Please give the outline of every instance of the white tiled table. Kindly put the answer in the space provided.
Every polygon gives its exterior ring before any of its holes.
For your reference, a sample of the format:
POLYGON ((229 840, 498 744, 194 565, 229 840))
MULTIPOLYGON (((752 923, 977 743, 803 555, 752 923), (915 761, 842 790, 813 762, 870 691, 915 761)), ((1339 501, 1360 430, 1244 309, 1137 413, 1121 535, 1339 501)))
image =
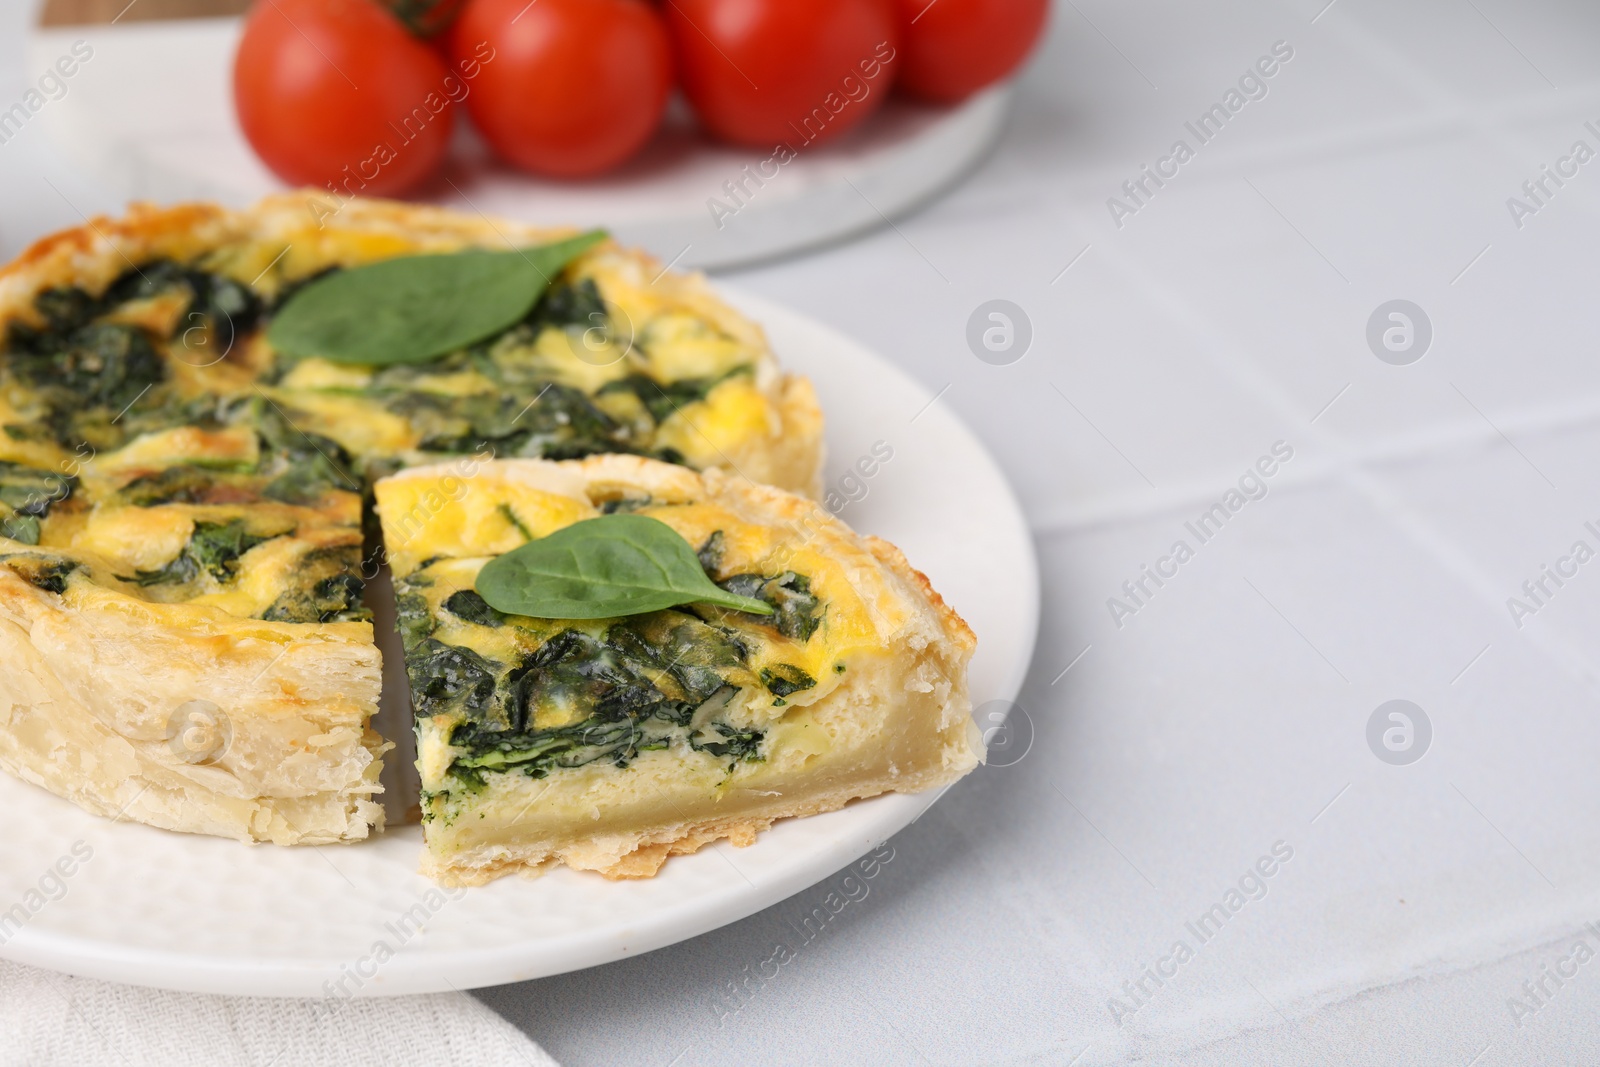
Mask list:
MULTIPOLYGON (((1014 765, 981 769, 902 835, 869 892, 803 945, 796 929, 834 881, 721 931, 626 963, 479 994, 566 1064, 1004 1063, 1581 1064, 1600 1059, 1600 961, 1533 1001, 1526 993, 1599 918, 1600 559, 1584 566, 1518 629, 1505 602, 1600 523, 1600 313, 1595 299, 1600 161, 1584 166, 1519 230, 1505 202, 1581 139, 1600 152, 1600 9, 1580 3, 1455 0, 1188 4, 1081 0, 1063 5, 994 156, 949 198, 861 242, 735 276, 740 285, 785 301, 868 342, 937 390, 988 441, 1012 477, 1036 530, 1046 579, 1042 641, 1021 703, 1034 738, 1014 765), (1105 201, 1152 163, 1277 40, 1295 52, 1249 103, 1119 230, 1105 201), (964 340, 970 313, 996 297, 1021 305, 1034 330, 1027 356, 1005 367, 980 362, 964 340), (1393 298, 1420 304, 1434 327, 1430 351, 1407 367, 1381 362, 1366 344, 1367 317, 1393 298), (1367 747, 1368 716, 1396 697, 1425 709, 1434 737, 1420 762, 1391 767, 1367 747), (1203 546, 1186 528, 1280 440, 1294 456, 1203 546), (1281 840, 1294 851, 1204 944, 1189 927, 1281 840), (1198 549, 1119 629, 1106 602, 1182 538, 1198 549), (1138 997, 1123 992, 1182 939, 1194 955, 1138 997), (781 941, 798 957, 765 978, 759 966, 781 941)), ((108 208, 40 148, 0 153, 3 250, 76 217, 42 178, 85 207, 108 208)))

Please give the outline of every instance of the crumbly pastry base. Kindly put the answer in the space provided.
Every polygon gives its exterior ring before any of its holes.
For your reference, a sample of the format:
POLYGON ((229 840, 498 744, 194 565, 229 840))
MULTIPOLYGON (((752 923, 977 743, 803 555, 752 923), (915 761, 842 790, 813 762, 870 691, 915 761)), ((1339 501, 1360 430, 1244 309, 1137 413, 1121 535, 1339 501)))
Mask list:
POLYGON ((515 846, 498 846, 443 858, 425 850, 419 871, 444 886, 479 886, 513 873, 535 878, 561 865, 594 872, 614 881, 654 877, 671 856, 691 853, 724 838, 737 847, 749 847, 778 820, 835 812, 851 802, 891 792, 916 793, 950 784, 978 765, 970 747, 965 754, 954 752, 949 763, 920 773, 863 779, 816 796, 795 793, 736 815, 667 824, 637 833, 563 843, 547 840, 515 846))

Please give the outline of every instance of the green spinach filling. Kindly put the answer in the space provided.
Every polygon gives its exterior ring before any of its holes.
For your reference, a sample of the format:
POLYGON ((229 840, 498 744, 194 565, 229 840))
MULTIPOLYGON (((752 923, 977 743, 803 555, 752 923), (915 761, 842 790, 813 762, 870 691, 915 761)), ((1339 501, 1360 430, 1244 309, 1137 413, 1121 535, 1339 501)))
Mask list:
MULTIPOLYGON (((417 718, 444 716, 451 722, 448 742, 460 752, 448 772, 466 788, 480 787, 487 772, 518 773, 535 778, 601 761, 626 769, 640 752, 670 748, 676 740, 734 766, 763 760, 764 730, 736 728, 723 715, 740 690, 759 683, 782 705, 786 696, 817 685, 800 667, 781 663, 753 672, 749 637, 693 606, 620 619, 598 631, 564 628, 515 662, 504 663, 438 637, 440 623, 499 628, 518 624, 469 588, 450 593, 432 614, 427 593, 433 582, 425 567, 397 583, 398 618, 417 718)), ((824 605, 811 593, 807 577, 788 572, 774 577, 742 574, 726 580, 775 605, 775 616, 738 615, 800 641, 810 640, 823 619, 824 605)), ((702 563, 721 544, 701 549, 702 563)))
POLYGON ((176 423, 208 430, 245 428, 255 432, 260 457, 254 465, 181 464, 135 476, 117 489, 108 502, 144 507, 175 503, 210 505, 255 503, 265 499, 298 506, 315 506, 331 491, 361 492, 362 484, 352 472, 356 468, 346 450, 328 438, 302 431, 280 405, 258 395, 185 404, 185 417, 176 423))
MULTIPOLYGON (((170 387, 170 370, 158 346, 169 345, 174 358, 205 366, 225 358, 265 324, 300 287, 339 269, 335 267, 284 285, 272 300, 223 275, 164 259, 132 266, 97 296, 75 286, 46 289, 34 299, 40 325, 11 321, 0 345, 7 373, 32 391, 37 409, 28 422, 3 427, 15 439, 46 437, 66 448, 116 449, 139 434, 185 425, 232 425, 241 416, 238 398, 181 399, 170 387), (129 323, 104 321, 125 306, 176 291, 188 298, 167 337, 129 323)), ((678 451, 651 445, 656 429, 681 406, 704 400, 718 383, 752 369, 741 366, 717 377, 661 383, 638 372, 602 386, 594 395, 554 380, 531 351, 543 329, 612 334, 613 318, 592 278, 553 284, 522 322, 494 338, 428 363, 382 366, 360 392, 416 427, 423 453, 466 454, 572 459, 603 453, 630 453, 682 464, 678 451), (491 392, 463 395, 430 391, 428 379, 470 370, 479 372, 495 385, 491 392), (637 398, 641 418, 621 415, 604 399, 620 393, 637 398)), ((286 463, 269 498, 302 503, 329 486, 353 488, 351 459, 329 439, 313 435, 297 445, 269 417, 253 414, 286 463)), ((297 361, 282 354, 262 381, 279 381, 297 361)), ((265 402, 257 394, 246 407, 265 402)))
POLYGON ((296 585, 280 595, 259 617, 265 621, 326 623, 371 620, 371 612, 362 603, 365 584, 360 576, 361 550, 359 545, 351 544, 314 549, 297 560, 296 585))
MULTIPOLYGON (((400 616, 415 712, 420 719, 446 713, 455 721, 448 741, 462 751, 450 771, 466 785, 481 785, 485 771, 516 771, 534 778, 600 761, 626 768, 639 752, 668 748, 675 738, 684 740, 691 748, 731 762, 761 760, 762 730, 737 730, 714 719, 740 688, 728 679, 745 669, 748 651, 734 632, 716 628, 685 612, 665 611, 617 622, 598 635, 576 629, 564 629, 514 665, 492 661, 471 649, 434 638, 423 595, 403 589, 400 616)), ((464 622, 487 626, 507 625, 507 620, 469 589, 451 594, 443 610, 464 622)))
POLYGON ((821 602, 811 591, 809 578, 789 570, 771 577, 750 573, 735 574, 719 580, 714 577, 723 569, 724 535, 720 529, 712 533, 696 552, 701 565, 720 587, 738 595, 763 600, 773 607, 774 615, 762 621, 773 626, 783 635, 797 641, 808 641, 823 621, 823 609, 821 602))
POLYGON ((262 299, 246 286, 223 276, 161 259, 131 268, 116 279, 97 297, 78 287, 56 287, 39 292, 33 303, 42 325, 11 321, 1 344, 7 373, 30 390, 37 410, 32 424, 11 424, 4 428, 13 438, 49 437, 65 448, 115 449, 137 434, 184 424, 185 405, 164 388, 170 371, 157 346, 163 343, 180 344, 197 364, 217 362, 234 349, 240 338, 255 330, 267 308, 262 299), (103 320, 128 304, 174 291, 187 294, 187 301, 169 334, 163 338, 138 325, 103 320), (124 421, 135 404, 144 399, 142 413, 124 421))
MULTIPOLYGON (((316 622, 369 621, 372 614, 362 604, 364 583, 360 576, 360 545, 352 544, 311 549, 295 561, 294 584, 256 617, 269 621, 304 623, 316 622)), ((121 579, 145 588, 171 586, 189 587, 206 574, 222 585, 236 580, 242 556, 257 546, 282 536, 293 536, 293 528, 268 535, 250 533, 242 518, 223 522, 197 521, 188 543, 174 559, 156 570, 140 570, 121 579)))
POLYGON ((522 382, 501 379, 497 392, 465 395, 448 395, 418 390, 400 391, 377 381, 366 391, 380 400, 387 410, 408 420, 420 433, 419 450, 426 452, 474 454, 488 450, 497 455, 554 459, 573 459, 606 452, 650 453, 629 427, 617 422, 579 389, 545 380, 522 382))
POLYGON ((18 554, 0 555, 0 561, 36 588, 56 595, 64 594, 69 576, 80 567, 76 562, 42 555, 18 554))
MULTIPOLYGON (((129 268, 98 294, 73 286, 44 289, 34 299, 36 322, 10 321, 0 337, 0 378, 20 387, 19 421, 0 427, 13 440, 50 442, 84 456, 119 449, 138 436, 187 426, 209 431, 245 428, 256 434, 260 459, 253 464, 189 462, 134 473, 99 502, 112 506, 322 504, 331 492, 356 491, 400 467, 400 457, 355 455, 328 436, 301 429, 318 421, 261 390, 186 395, 172 372, 180 360, 201 368, 238 354, 299 288, 339 267, 283 284, 272 298, 200 265, 157 258, 129 268), (175 294, 182 300, 172 326, 163 332, 119 320, 142 302, 175 294)), ((614 316, 592 278, 553 283, 523 320, 497 337, 428 363, 385 365, 358 391, 418 429, 421 452, 571 459, 601 453, 631 453, 682 464, 682 454, 652 444, 661 423, 749 366, 708 378, 661 383, 642 373, 628 374, 589 393, 556 380, 535 349, 547 328, 616 339, 614 316), (495 386, 487 393, 458 395, 430 390, 430 378, 477 371, 495 386)), ((491 743, 542 749, 544 757, 508 763, 536 773, 606 758, 625 764, 638 751, 661 746, 662 730, 681 730, 696 749, 735 760, 759 758, 760 735, 703 723, 687 729, 696 711, 719 700, 715 665, 653 659, 650 643, 622 625, 602 640, 558 644, 549 663, 474 664, 471 651, 433 643, 418 662, 433 662, 438 677, 420 690, 419 705, 462 702, 473 722, 491 723, 484 710, 506 704, 498 694, 501 675, 516 674, 503 734, 491 743), (604 714, 543 736, 527 709, 580 691, 578 677, 604 714)), ((294 622, 363 620, 360 549, 350 546, 315 550, 304 556, 289 588, 259 618, 294 622)), ((198 522, 187 546, 167 565, 123 577, 162 599, 189 595, 203 575, 225 584, 236 580, 242 555, 269 538, 236 521, 198 522)), ((0 536, 35 545, 52 509, 80 494, 76 477, 0 461, 0 536)), ((804 576, 731 575, 722 587, 772 603, 775 615, 759 621, 798 641, 811 638, 823 613, 804 576)), ((55 571, 28 565, 47 589, 59 592, 74 564, 55 571)), ((725 635, 711 642, 744 671, 736 638, 725 635)), ((282 354, 260 381, 278 382, 296 361, 282 354)), ((606 503, 605 512, 632 511, 649 501, 624 499, 606 503)), ((474 610, 457 596, 446 609, 463 618, 474 610)), ((506 624, 482 604, 479 625, 506 624)), ((678 613, 711 634, 716 628, 689 614, 678 613)))
MULTIPOLYGON (((5 374, 28 390, 29 423, 7 424, 3 431, 16 440, 49 440, 82 454, 118 448, 136 436, 185 426, 210 431, 244 428, 256 434, 260 458, 253 464, 189 462, 137 473, 110 493, 105 504, 150 507, 169 504, 234 505, 271 501, 298 506, 317 506, 333 491, 362 491, 350 454, 333 440, 300 430, 294 413, 262 394, 181 396, 171 385, 169 367, 158 346, 168 344, 173 358, 204 365, 220 361, 261 324, 276 306, 232 278, 159 259, 128 270, 97 296, 70 286, 45 290, 34 299, 40 325, 10 322, 2 344, 5 374), (187 299, 170 333, 162 338, 139 326, 105 320, 127 305, 177 291, 187 299)), ((358 621, 371 617, 361 604, 360 547, 353 545, 310 550, 298 563, 291 586, 258 616, 269 621, 304 622, 358 621)), ((292 531, 253 534, 241 520, 198 523, 183 550, 165 566, 121 577, 164 598, 191 594, 202 575, 224 584, 236 580, 240 558, 257 544, 292 531)), ((0 535, 36 545, 42 519, 78 489, 75 477, 0 462, 0 535)))
POLYGON ((198 521, 186 546, 175 558, 161 568, 151 571, 141 570, 123 580, 142 586, 191 583, 205 573, 222 583, 230 582, 237 574, 239 556, 272 538, 248 533, 242 518, 222 523, 198 521))
POLYGON ((738 574, 718 582, 719 586, 735 594, 765 601, 773 607, 775 613, 766 621, 785 636, 798 641, 808 641, 822 623, 823 611, 820 600, 811 592, 809 579, 790 570, 773 578, 756 574, 738 574))
POLYGON ((113 282, 99 302, 100 308, 108 310, 126 303, 152 298, 176 290, 187 290, 190 298, 174 332, 175 336, 201 325, 219 341, 219 351, 229 349, 236 339, 255 330, 267 310, 267 303, 251 288, 228 277, 166 260, 155 260, 125 272, 113 282))
MULTIPOLYGON (((734 375, 751 373, 751 367, 738 367, 719 377, 662 383, 637 372, 603 386, 592 395, 554 379, 533 349, 545 329, 562 329, 586 335, 592 330, 610 338, 614 323, 592 278, 553 284, 524 320, 497 336, 441 358, 422 363, 398 363, 379 368, 359 392, 410 423, 419 433, 419 451, 444 454, 477 454, 488 450, 499 456, 569 459, 604 453, 638 454, 680 464, 685 458, 675 450, 652 446, 655 431, 681 406, 705 399, 716 385, 734 375), (474 371, 493 384, 493 391, 463 394, 430 390, 432 379, 474 371), (624 393, 636 399, 641 419, 622 416, 605 398, 624 393)), ((288 359, 277 370, 281 376, 294 361, 288 359)))

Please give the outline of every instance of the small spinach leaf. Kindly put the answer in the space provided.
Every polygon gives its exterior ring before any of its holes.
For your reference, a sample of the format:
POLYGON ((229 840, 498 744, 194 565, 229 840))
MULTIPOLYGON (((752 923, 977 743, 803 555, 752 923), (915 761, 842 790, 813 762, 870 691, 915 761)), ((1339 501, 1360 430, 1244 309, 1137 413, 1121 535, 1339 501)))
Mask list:
POLYGON ((767 602, 731 593, 711 583, 687 540, 658 519, 635 514, 614 514, 581 521, 505 554, 483 566, 475 582, 476 590, 490 606, 509 614, 558 619, 592 619, 634 615, 690 603, 706 603, 761 615, 772 614, 773 608, 767 602))
POLYGON ((808 673, 796 666, 785 663, 778 663, 769 668, 763 668, 759 673, 762 682, 775 696, 782 698, 803 690, 813 688, 817 683, 808 673))
POLYGON ((294 357, 320 356, 336 362, 371 365, 423 362, 444 355, 505 330, 525 317, 550 284, 573 259, 606 238, 602 231, 591 232, 535 248, 505 252, 479 250, 398 257, 332 273, 297 291, 273 319, 266 338, 280 351, 294 357))
POLYGON ((39 543, 41 528, 40 518, 33 515, 13 513, 0 522, 0 536, 26 544, 35 545, 39 543))
POLYGON ((64 594, 69 577, 80 565, 73 561, 28 554, 8 554, 0 557, 0 562, 9 567, 36 588, 59 595, 64 594))
POLYGON ((466 622, 489 627, 497 627, 503 625, 506 617, 487 604, 480 595, 471 590, 459 590, 443 601, 443 608, 447 611, 466 622))
POLYGON ((801 642, 809 641, 821 623, 824 610, 823 602, 811 591, 809 577, 788 571, 771 579, 758 574, 737 574, 716 583, 729 592, 762 600, 774 609, 769 624, 785 636, 801 642))
POLYGON ((314 549, 302 556, 295 565, 296 581, 257 617, 267 621, 307 623, 370 621, 370 612, 361 604, 365 584, 360 576, 361 550, 358 544, 326 546, 314 549))
POLYGON ((494 701, 497 664, 470 649, 443 643, 429 637, 406 649, 407 666, 416 718, 421 719, 457 711, 482 716, 494 701))
POLYGON ((239 558, 251 549, 279 535, 261 536, 248 533, 242 518, 222 523, 197 521, 189 542, 179 555, 162 567, 154 571, 137 570, 134 576, 122 579, 143 587, 168 584, 186 584, 195 580, 205 571, 219 582, 230 582, 235 576, 239 566, 239 558))
POLYGON ((606 305, 593 279, 585 278, 573 283, 553 286, 533 308, 526 320, 530 326, 541 327, 547 325, 559 328, 572 327, 588 328, 606 324, 608 317, 606 305))

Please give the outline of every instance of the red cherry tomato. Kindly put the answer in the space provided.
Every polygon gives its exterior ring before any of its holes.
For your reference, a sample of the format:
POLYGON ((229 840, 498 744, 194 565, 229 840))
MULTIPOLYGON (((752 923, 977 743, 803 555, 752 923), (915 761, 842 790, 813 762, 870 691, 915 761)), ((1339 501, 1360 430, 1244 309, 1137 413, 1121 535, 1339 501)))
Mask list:
POLYGON ((449 144, 453 116, 443 61, 373 0, 259 0, 248 15, 234 65, 234 100, 240 124, 253 149, 273 171, 289 183, 335 187, 341 194, 390 195, 409 190, 436 170, 449 144))
POLYGON ((796 148, 834 138, 866 119, 883 101, 893 80, 899 39, 894 0, 669 0, 664 9, 682 73, 683 87, 702 123, 714 135, 735 143, 770 149, 781 142, 796 148))
POLYGON ((465 101, 474 122, 496 152, 514 165, 535 173, 567 179, 597 174, 617 166, 641 148, 657 128, 672 86, 673 62, 666 32, 654 8, 639 0, 471 0, 449 32, 447 48, 458 67, 475 59, 482 65, 465 101))
POLYGON ((897 0, 904 48, 898 85, 910 94, 932 102, 953 103, 1005 77, 1021 65, 1040 36, 1048 14, 1048 0, 897 0))

